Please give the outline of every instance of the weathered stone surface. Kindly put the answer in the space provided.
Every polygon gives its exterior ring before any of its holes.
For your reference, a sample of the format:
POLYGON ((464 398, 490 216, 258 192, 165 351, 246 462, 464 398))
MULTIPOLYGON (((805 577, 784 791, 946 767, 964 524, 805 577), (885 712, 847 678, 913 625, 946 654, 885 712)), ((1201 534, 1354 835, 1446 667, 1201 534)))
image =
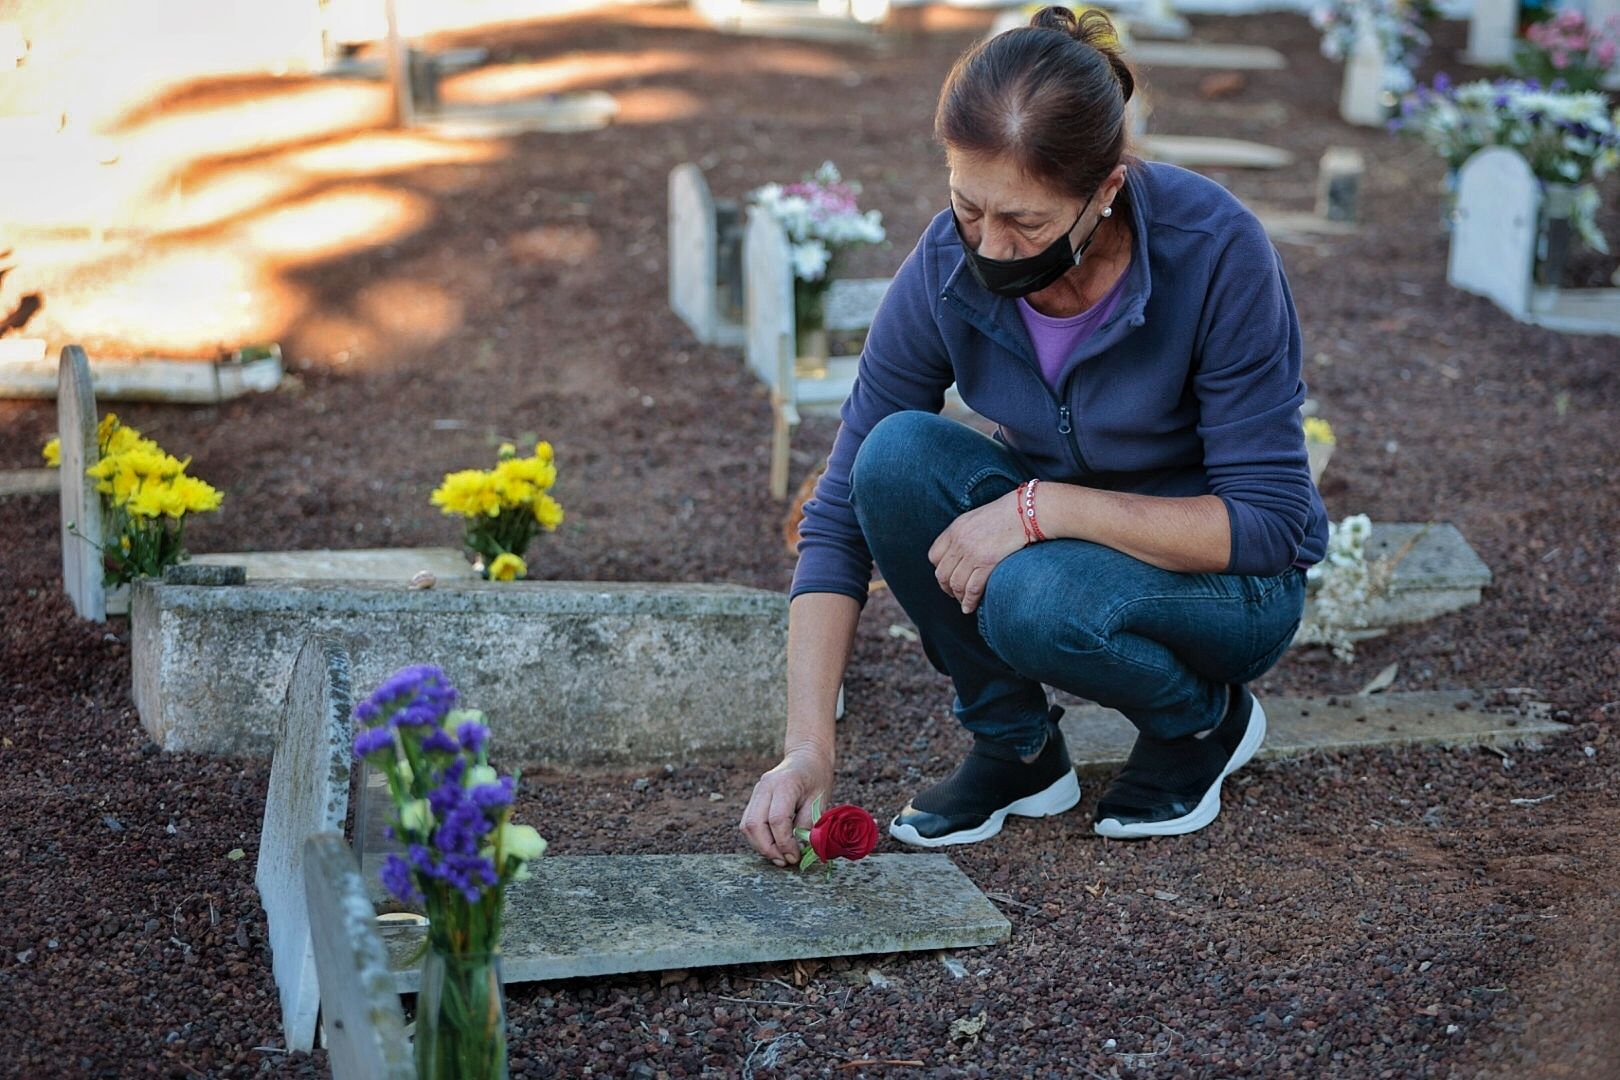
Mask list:
POLYGON ((402 665, 428 663, 442 665, 469 703, 488 713, 504 760, 556 764, 713 760, 779 750, 785 704, 786 598, 783 594, 723 585, 456 581, 417 591, 402 583, 279 582, 223 589, 141 582, 132 593, 132 654, 134 698, 146 729, 165 749, 222 753, 266 753, 278 703, 274 688, 285 685, 297 649, 311 633, 331 634, 348 645, 357 689, 365 693, 402 665))
POLYGON ((192 561, 164 568, 162 580, 167 584, 221 587, 245 585, 247 577, 245 568, 240 565, 221 563, 209 564, 192 561))
POLYGON ((329 1066, 334 1080, 413 1080, 416 1074, 399 999, 385 949, 374 928, 374 911, 353 856, 338 834, 322 833, 307 839, 303 854, 304 882, 329 1066))
POLYGON ((314 951, 303 874, 305 840, 318 833, 342 831, 347 813, 352 753, 349 659, 339 643, 316 635, 305 639, 297 653, 290 680, 284 681, 285 697, 272 763, 255 878, 267 919, 274 977, 280 998, 286 1047, 306 1051, 312 1048, 319 1001, 314 951))
MULTIPOLYGON (((510 983, 628 972, 770 962, 801 958, 981 946, 1007 941, 1011 924, 946 856, 933 854, 883 854, 854 863, 839 863, 832 875, 777 868, 752 855, 665 855, 544 857, 532 865, 532 879, 509 886, 502 946, 504 979, 510 983)), ((401 992, 415 990, 419 970, 408 959, 426 930, 418 926, 389 930, 384 937, 401 992)), ((381 896, 374 869, 366 869, 366 888, 381 896)))
POLYGON ((1375 523, 1368 541, 1367 557, 1376 570, 1396 558, 1387 591, 1368 606, 1368 622, 1371 627, 1386 627, 1421 622, 1479 603, 1483 589, 1492 582, 1491 572, 1454 526, 1447 523, 1375 523))
POLYGON ((106 607, 101 550, 104 543, 104 522, 99 493, 85 471, 99 461, 98 420, 88 358, 81 346, 69 345, 62 350, 58 367, 57 404, 61 486, 60 509, 64 588, 78 615, 86 620, 105 621, 106 607))
POLYGON ((244 569, 249 580, 289 579, 308 581, 384 581, 408 583, 417 572, 427 570, 440 580, 458 579, 473 580, 479 576, 465 556, 453 547, 406 548, 282 551, 268 552, 214 553, 193 556, 191 563, 198 565, 236 565, 244 569))
MULTIPOLYGON (((1261 698, 1268 720, 1268 737, 1258 756, 1263 759, 1302 755, 1314 751, 1349 749, 1372 746, 1435 743, 1450 745, 1507 742, 1565 731, 1567 725, 1515 712, 1486 712, 1481 705, 1482 695, 1466 692, 1398 692, 1328 698, 1261 698)), ((1103 768, 1121 764, 1129 754, 1137 731, 1120 713, 1058 693, 1055 699, 1068 710, 1061 723, 1076 768, 1103 768)))
POLYGON ((0 497, 11 496, 56 494, 60 489, 60 478, 58 470, 53 468, 35 468, 31 469, 8 470, 0 471, 0 497))

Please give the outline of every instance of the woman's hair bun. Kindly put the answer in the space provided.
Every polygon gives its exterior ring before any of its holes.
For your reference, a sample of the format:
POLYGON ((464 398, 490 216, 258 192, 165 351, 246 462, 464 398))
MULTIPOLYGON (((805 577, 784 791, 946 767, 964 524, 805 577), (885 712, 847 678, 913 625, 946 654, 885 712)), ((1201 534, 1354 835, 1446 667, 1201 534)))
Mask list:
POLYGON ((1030 20, 1030 27, 1058 31, 1100 52, 1109 63, 1119 81, 1124 101, 1129 101, 1134 92, 1135 78, 1121 51, 1118 33, 1107 14, 1095 8, 1086 9, 1078 18, 1070 7, 1059 5, 1050 5, 1040 9, 1030 20))

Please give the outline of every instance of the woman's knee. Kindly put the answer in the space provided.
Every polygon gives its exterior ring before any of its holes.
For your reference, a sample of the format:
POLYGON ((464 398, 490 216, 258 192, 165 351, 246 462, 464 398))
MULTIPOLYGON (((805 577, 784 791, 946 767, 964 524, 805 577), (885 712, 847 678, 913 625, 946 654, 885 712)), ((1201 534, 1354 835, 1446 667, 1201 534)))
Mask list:
POLYGON ((1053 553, 1035 548, 1014 553, 997 565, 990 575, 979 609, 979 630, 986 643, 1006 664, 1032 675, 1039 675, 1058 662, 1060 658, 1104 648, 1109 604, 1083 575, 1075 575, 1065 561, 1049 557, 1053 553))
POLYGON ((872 501, 892 492, 897 484, 916 483, 921 474, 919 463, 941 436, 939 425, 952 422, 930 413, 919 411, 901 411, 886 416, 876 424, 861 443, 851 470, 851 499, 858 504, 863 500, 872 501))

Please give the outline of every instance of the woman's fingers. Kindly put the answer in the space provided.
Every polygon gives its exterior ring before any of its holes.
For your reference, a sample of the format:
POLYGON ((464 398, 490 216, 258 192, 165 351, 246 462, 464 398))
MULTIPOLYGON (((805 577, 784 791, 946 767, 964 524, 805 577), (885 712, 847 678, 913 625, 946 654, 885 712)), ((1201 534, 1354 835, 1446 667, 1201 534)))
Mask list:
POLYGON ((794 821, 799 808, 799 796, 793 785, 777 784, 772 794, 770 808, 767 820, 769 831, 774 843, 778 859, 784 862, 796 858, 800 850, 797 838, 793 835, 794 821))
POLYGON ((969 614, 976 610, 983 596, 988 580, 993 568, 981 566, 974 569, 967 581, 960 596, 964 613, 969 614))
POLYGON ((772 859, 779 858, 767 821, 769 809, 768 781, 762 779, 756 786, 739 826, 753 848, 764 857, 772 859))

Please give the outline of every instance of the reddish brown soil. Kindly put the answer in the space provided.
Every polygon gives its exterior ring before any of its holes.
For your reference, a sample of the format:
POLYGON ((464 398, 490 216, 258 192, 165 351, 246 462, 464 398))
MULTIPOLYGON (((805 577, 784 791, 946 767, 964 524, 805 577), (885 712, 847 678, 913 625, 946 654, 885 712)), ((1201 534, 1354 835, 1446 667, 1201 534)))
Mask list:
MULTIPOLYGON (((1366 645, 1353 667, 1296 652, 1263 682, 1262 692, 1348 692, 1399 660, 1398 689, 1534 687, 1576 731, 1506 758, 1478 748, 1328 755, 1247 770, 1228 793, 1226 814, 1197 837, 1135 846, 1105 844, 1089 832, 1090 801, 1058 820, 1013 823, 997 841, 957 853, 957 861, 1014 922, 1010 945, 961 953, 961 979, 929 955, 518 987, 510 995, 514 1076, 1477 1076, 1611 1076, 1620 1047, 1620 862, 1616 709, 1620 492, 1615 341, 1534 330, 1445 285, 1435 161, 1421 148, 1336 121, 1337 69, 1320 59, 1303 18, 1194 20, 1209 39, 1276 44, 1292 64, 1202 101, 1203 71, 1157 73, 1155 129, 1271 139, 1299 152, 1294 169, 1219 176, 1244 198, 1307 209, 1317 155, 1329 144, 1359 145, 1369 157, 1364 227, 1353 237, 1283 250, 1307 336, 1307 379, 1341 440, 1323 488, 1332 513, 1455 521, 1497 575, 1480 607, 1366 645), (951 1021, 985 1014, 979 1041, 952 1040, 951 1021)), ((733 352, 697 347, 665 304, 664 180, 671 165, 698 159, 723 197, 835 158, 887 215, 894 247, 864 254, 856 273, 891 271, 943 197, 943 171, 927 130, 934 92, 969 33, 939 33, 886 54, 715 37, 678 10, 654 9, 477 36, 501 59, 657 53, 660 67, 580 82, 663 105, 662 119, 586 135, 522 137, 495 163, 426 167, 389 181, 432 198, 437 215, 416 234, 297 271, 327 312, 376 323, 388 350, 358 353, 328 318, 288 325, 280 335, 297 377, 284 392, 211 408, 121 407, 229 493, 225 511, 191 533, 195 550, 452 543, 455 529, 424 501, 440 473, 487 457, 498 438, 540 434, 556 443, 569 522, 531 560, 539 577, 727 581, 783 589, 792 569, 779 538, 781 507, 767 497, 768 406, 733 352), (417 294, 455 298, 429 345, 398 344, 417 294)), ((317 1076, 325 1060, 279 1053, 278 1013, 252 874, 268 765, 156 754, 130 707, 127 628, 78 623, 58 593, 55 502, 17 497, 0 503, 0 674, 7 692, 0 757, 0 1071, 17 1076, 317 1076)), ((764 760, 638 774, 528 775, 521 811, 563 853, 739 850, 734 825, 764 760)), ((880 592, 864 617, 840 739, 840 796, 886 813, 952 767, 965 742, 948 718, 949 691, 914 647, 886 632, 903 614, 880 592)), ((54 423, 48 404, 0 402, 0 468, 29 466, 54 423)), ((41 325, 91 340, 68 295, 47 295, 41 325)), ((834 426, 817 419, 796 437, 796 474, 825 454, 834 426)), ((1585 256, 1576 272, 1599 281, 1614 261, 1585 256)), ((1447 24, 1439 53, 1454 54, 1462 28, 1447 24)))

